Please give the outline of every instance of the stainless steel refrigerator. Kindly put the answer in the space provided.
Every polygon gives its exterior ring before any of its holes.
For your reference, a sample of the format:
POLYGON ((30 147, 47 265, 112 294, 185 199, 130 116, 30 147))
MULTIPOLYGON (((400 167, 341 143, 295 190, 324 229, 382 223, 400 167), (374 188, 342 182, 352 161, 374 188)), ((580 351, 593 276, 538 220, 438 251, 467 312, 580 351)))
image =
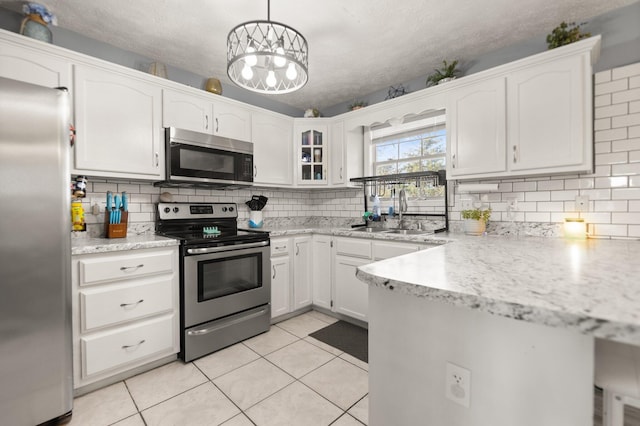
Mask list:
POLYGON ((42 87, 0 77, 0 204, 0 330, 0 423, 15 426, 26 425, 31 426, 69 415, 72 408, 72 372, 70 250, 69 94, 64 90, 42 87))

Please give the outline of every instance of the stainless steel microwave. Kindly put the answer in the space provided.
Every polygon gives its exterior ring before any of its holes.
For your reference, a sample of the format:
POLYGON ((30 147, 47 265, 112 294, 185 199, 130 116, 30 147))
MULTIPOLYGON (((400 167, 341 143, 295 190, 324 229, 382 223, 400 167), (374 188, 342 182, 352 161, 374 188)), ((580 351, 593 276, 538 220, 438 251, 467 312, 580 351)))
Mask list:
POLYGON ((165 129, 166 159, 166 181, 156 183, 157 186, 200 186, 223 187, 239 187, 253 185, 253 143, 170 127, 165 129))

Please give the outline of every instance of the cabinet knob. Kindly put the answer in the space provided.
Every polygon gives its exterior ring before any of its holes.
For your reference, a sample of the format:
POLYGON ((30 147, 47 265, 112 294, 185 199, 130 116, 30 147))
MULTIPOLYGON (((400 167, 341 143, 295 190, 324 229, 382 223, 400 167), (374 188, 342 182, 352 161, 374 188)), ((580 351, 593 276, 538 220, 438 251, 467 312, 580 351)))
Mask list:
POLYGON ((516 163, 517 161, 517 154, 518 154, 517 150, 517 146, 515 145, 513 145, 513 163, 516 163))
POLYGON ((452 168, 456 168, 455 157, 456 157, 455 154, 452 154, 452 168))
POLYGON ((157 151, 155 154, 155 166, 158 167, 159 167, 159 154, 157 151))
POLYGON ((257 176, 257 167, 258 166, 254 165, 254 178, 258 177, 257 176))
POLYGON ((272 265, 273 274, 272 279, 275 279, 276 277, 276 270, 275 265, 272 265))
POLYGON ((208 115, 205 115, 205 129, 208 130, 209 124, 209 119, 208 115))
POLYGON ((219 130, 219 123, 218 118, 215 118, 215 132, 217 133, 219 130))
POLYGON ((299 255, 299 246, 300 245, 296 244, 296 256, 299 255))

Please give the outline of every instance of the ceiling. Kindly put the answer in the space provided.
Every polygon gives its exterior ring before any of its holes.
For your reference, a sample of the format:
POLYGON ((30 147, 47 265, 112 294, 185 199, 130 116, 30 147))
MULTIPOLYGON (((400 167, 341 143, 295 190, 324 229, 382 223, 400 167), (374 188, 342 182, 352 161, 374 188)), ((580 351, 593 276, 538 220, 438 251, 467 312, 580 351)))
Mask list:
MULTIPOLYGON (((444 60, 460 59, 462 70, 465 62, 493 50, 535 37, 543 37, 562 21, 581 22, 608 11, 633 3, 638 0, 450 0, 272 0, 271 5, 271 20, 289 25, 303 34, 309 45, 309 80, 305 88, 290 94, 272 96, 278 101, 300 109, 315 107, 320 109, 355 100, 363 96, 421 76, 425 77, 444 60)), ((115 46, 206 77, 217 77, 225 84, 232 84, 226 74, 226 37, 231 29, 242 22, 267 18, 267 0, 53 0, 38 0, 57 16, 58 26, 115 46)), ((18 11, 22 2, 0 0, 1 5, 18 11)))

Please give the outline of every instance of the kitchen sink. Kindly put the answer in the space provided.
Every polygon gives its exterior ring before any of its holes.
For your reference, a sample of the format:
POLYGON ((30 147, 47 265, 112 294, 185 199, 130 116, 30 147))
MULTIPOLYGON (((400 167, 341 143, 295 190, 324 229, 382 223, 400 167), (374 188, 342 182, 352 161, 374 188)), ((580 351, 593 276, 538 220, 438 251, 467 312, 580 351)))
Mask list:
POLYGON ((432 233, 432 231, 423 230, 411 229, 389 229, 391 230, 387 230, 387 233, 395 234, 410 235, 418 235, 432 233))
POLYGON ((386 228, 376 228, 363 227, 359 228, 353 230, 355 231, 358 232, 371 233, 375 233, 386 232, 389 230, 386 228))

